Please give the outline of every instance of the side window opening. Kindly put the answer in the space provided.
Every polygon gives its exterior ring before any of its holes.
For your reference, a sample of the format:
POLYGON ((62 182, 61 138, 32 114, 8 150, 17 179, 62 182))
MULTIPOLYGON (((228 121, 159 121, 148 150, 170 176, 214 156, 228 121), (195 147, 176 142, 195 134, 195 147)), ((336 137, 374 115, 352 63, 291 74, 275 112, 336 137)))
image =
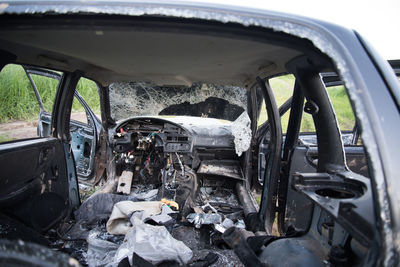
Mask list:
POLYGON ((86 112, 84 108, 80 102, 78 100, 76 96, 75 95, 73 101, 72 106, 71 117, 71 121, 77 121, 84 124, 88 124, 86 113, 86 112))
MULTIPOLYGON (((330 86, 326 88, 332 103, 341 131, 346 132, 353 131, 355 124, 355 119, 348 96, 345 90, 344 86, 330 86)), ((295 81, 295 77, 290 74, 276 77, 269 79, 270 84, 276 98, 277 106, 280 107, 292 96, 295 81)), ((312 116, 304 112, 300 129, 300 133, 315 133, 315 128, 312 116)), ((290 110, 281 116, 282 132, 286 134, 290 110)), ((258 126, 262 125, 267 120, 264 102, 263 102, 258 122, 258 126)))
POLYGON ((0 142, 4 142, 28 138, 33 138, 37 137, 37 122, 39 111, 39 104, 32 86, 22 66, 15 64, 8 64, 0 71, 0 127, 0 142))
POLYGON ((267 113, 264 99, 263 98, 262 103, 260 109, 257 123, 257 127, 259 127, 263 124, 268 120, 268 116, 267 113))
MULTIPOLYGON (((97 85, 95 82, 86 78, 82 77, 79 81, 76 87, 76 90, 86 103, 89 107, 95 114, 100 119, 100 102, 97 85)), ((78 101, 77 97, 74 97, 72 107, 71 120, 75 120, 87 124, 87 120, 85 110, 81 103, 78 101)))
MULTIPOLYGON (((338 121, 339 127, 342 133, 348 132, 352 132, 354 128, 355 124, 355 119, 349 98, 343 85, 337 86, 327 86, 326 89, 332 104, 333 108, 335 112, 337 121, 338 121)), ((303 113, 303 116, 301 124, 300 133, 315 133, 315 128, 312 117, 309 113, 303 113)))
MULTIPOLYGON (((293 94, 293 91, 295 82, 295 78, 292 74, 288 74, 282 76, 276 77, 269 80, 272 89, 275 96, 275 98, 278 108, 282 106, 293 94)), ((287 112, 282 116, 281 117, 282 133, 285 134, 287 130, 288 123, 289 117, 289 112, 287 112)))
MULTIPOLYGON (((345 154, 347 165, 353 172, 360 174, 366 177, 369 177, 369 173, 366 156, 362 144, 360 137, 355 144, 353 141, 354 135, 359 134, 355 132, 355 118, 351 104, 345 88, 342 84, 338 86, 328 86, 326 89, 332 105, 342 135, 342 139, 344 146, 345 154)), ((301 144, 306 145, 317 146, 317 141, 316 132, 312 115, 305 112, 303 112, 299 137, 301 144)), ((315 159, 314 160, 318 159, 318 154, 311 156, 312 153, 308 154, 315 159)))
POLYGON ((300 133, 306 133, 315 134, 316 132, 316 130, 314 124, 312 115, 311 115, 307 113, 303 112, 302 121, 301 119, 300 133))
POLYGON ((327 91, 332 103, 334 109, 336 113, 337 121, 338 119, 339 126, 342 132, 351 131, 354 129, 355 123, 355 119, 351 105, 344 86, 336 86, 332 87, 327 87, 327 91))
MULTIPOLYGON (((23 66, 16 64, 8 64, 1 70, 0 75, 0 143, 10 141, 28 138, 35 138, 49 135, 51 118, 55 96, 58 88, 59 80, 53 77, 49 77, 36 72, 25 71, 23 66), (42 114, 40 110, 39 98, 43 106, 42 114), (36 87, 39 100, 37 97, 32 82, 36 87)), ((76 89, 95 114, 100 118, 100 103, 98 91, 96 83, 86 78, 81 78, 76 89)), ((71 115, 71 119, 88 125, 86 113, 84 108, 80 102, 74 96, 71 115)))
MULTIPOLYGON (((284 75, 276 77, 269 79, 269 82, 274 94, 276 103, 278 108, 282 106, 292 95, 295 81, 295 77, 289 73, 288 75, 284 75)), ((258 122, 257 126, 259 126, 266 122, 268 119, 264 100, 263 100, 260 111, 258 122)), ((286 133, 288 122, 289 116, 289 112, 287 112, 281 117, 282 131, 284 133, 286 133)))

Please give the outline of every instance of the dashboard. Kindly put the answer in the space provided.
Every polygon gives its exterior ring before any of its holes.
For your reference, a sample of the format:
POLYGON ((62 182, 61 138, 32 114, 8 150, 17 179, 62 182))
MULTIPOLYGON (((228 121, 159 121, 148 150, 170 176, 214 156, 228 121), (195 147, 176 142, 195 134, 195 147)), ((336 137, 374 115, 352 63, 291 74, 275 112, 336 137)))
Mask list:
POLYGON ((181 126, 161 119, 151 118, 136 118, 124 122, 115 128, 112 140, 113 147, 115 152, 125 152, 139 148, 141 148, 144 143, 152 141, 158 149, 162 148, 162 151, 166 153, 171 152, 188 153, 192 152, 193 144, 192 135, 185 129, 181 126))
POLYGON ((154 146, 157 151, 167 153, 176 153, 187 154, 194 153, 205 150, 211 156, 213 150, 228 152, 230 158, 235 156, 235 149, 234 138, 231 127, 232 122, 217 119, 186 116, 155 116, 153 117, 134 117, 121 122, 112 129, 110 129, 110 144, 112 145, 114 152, 121 153, 140 150, 147 150, 146 144, 149 146, 154 146))

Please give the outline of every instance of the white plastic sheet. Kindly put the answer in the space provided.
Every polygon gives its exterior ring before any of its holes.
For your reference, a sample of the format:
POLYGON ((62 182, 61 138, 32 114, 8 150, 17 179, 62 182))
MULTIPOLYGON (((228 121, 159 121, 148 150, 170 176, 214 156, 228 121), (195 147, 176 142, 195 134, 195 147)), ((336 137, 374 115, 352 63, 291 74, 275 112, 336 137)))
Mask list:
POLYGON ((181 241, 174 239, 164 226, 155 226, 147 224, 136 218, 133 218, 134 225, 127 233, 123 243, 116 252, 114 261, 118 262, 126 257, 130 259, 133 253, 134 252, 146 260, 154 264, 156 264, 168 260, 173 260, 177 261, 181 264, 185 264, 192 258, 193 254, 191 250, 181 241))
POLYGON ((99 232, 96 230, 92 230, 89 234, 87 240, 88 243, 87 262, 90 267, 101 266, 111 266, 118 265, 114 261, 115 254, 119 246, 118 245, 108 241, 97 238, 99 232))
POLYGON ((118 235, 125 234, 129 231, 132 226, 129 220, 133 213, 140 212, 136 217, 139 216, 143 220, 153 215, 160 214, 162 210, 162 206, 166 204, 159 201, 148 201, 138 202, 126 201, 122 201, 115 204, 109 219, 107 222, 107 232, 111 234, 118 235))

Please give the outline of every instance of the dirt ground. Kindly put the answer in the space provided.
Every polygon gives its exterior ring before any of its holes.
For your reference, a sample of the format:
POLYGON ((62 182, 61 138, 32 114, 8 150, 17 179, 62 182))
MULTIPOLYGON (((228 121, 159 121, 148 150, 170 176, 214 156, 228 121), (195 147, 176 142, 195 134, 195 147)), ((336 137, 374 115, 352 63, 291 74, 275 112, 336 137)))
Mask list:
MULTIPOLYGON (((22 139, 27 138, 32 138, 37 137, 37 127, 38 123, 37 119, 32 121, 16 121, 4 123, 0 124, 0 141, 4 142, 5 141, 22 139)), ((73 120, 77 120, 86 123, 86 116, 85 112, 78 112, 70 114, 73 120)))

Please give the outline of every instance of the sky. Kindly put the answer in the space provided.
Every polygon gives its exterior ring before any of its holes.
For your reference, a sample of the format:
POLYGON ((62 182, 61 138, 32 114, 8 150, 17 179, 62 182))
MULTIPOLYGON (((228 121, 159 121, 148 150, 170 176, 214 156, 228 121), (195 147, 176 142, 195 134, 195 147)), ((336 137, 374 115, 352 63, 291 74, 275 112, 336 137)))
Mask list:
POLYGON ((353 29, 362 35, 378 52, 384 59, 400 59, 400 0, 382 0, 378 1, 364 0, 336 0, 332 1, 314 0, 245 0, 189 0, 196 2, 209 2, 228 5, 251 7, 252 8, 271 10, 300 15, 327 21, 353 29))

